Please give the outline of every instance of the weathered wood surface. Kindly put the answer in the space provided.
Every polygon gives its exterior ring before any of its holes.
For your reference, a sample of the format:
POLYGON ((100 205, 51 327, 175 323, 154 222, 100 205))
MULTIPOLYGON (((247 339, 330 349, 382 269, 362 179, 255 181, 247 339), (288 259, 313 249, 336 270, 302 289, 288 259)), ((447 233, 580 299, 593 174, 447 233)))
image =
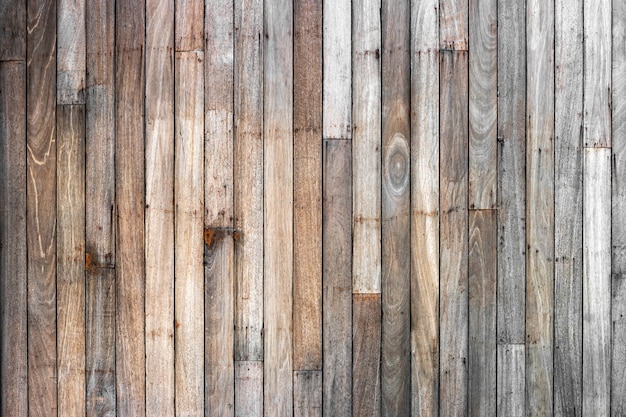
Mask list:
POLYGON ((499 344, 497 347, 497 408, 497 415, 502 415, 514 417, 522 417, 526 415, 525 406, 525 344, 499 344))
POLYGON ((259 361, 235 361, 235 416, 239 416, 243 417, 248 416, 254 417, 263 416, 263 362, 259 361))
POLYGON ((353 294, 352 330, 353 336, 352 381, 352 416, 366 416, 381 417, 381 380, 380 376, 381 346, 381 294, 353 294))
POLYGON ((311 417, 322 417, 322 371, 294 371, 294 416, 311 417))
POLYGON ((27 17, 26 1, 20 0, 7 0, 0 3, 0 21, 2 24, 0 30, 0 61, 14 61, 26 59, 27 17))
POLYGON ((58 42, 57 49, 57 104, 85 104, 86 41, 85 20, 86 5, 84 1, 68 0, 58 0, 57 31, 58 42))
POLYGON ((443 50, 447 50, 468 51, 468 46, 469 31, 468 24, 468 0, 440 0, 439 5, 440 22, 439 27, 439 48, 443 50))

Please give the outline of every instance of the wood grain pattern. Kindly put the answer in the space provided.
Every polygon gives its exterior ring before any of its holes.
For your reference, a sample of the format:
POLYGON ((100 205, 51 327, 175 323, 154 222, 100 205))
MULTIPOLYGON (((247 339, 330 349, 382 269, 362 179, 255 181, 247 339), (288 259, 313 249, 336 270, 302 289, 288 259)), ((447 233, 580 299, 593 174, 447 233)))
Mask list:
POLYGON ((263 362, 259 361, 235 361, 235 416, 248 417, 246 416, 255 417, 263 415, 263 362))
POLYGON ((26 223, 27 203, 25 190, 27 186, 26 154, 26 63, 22 62, 0 62, 0 240, 1 244, 0 253, 0 347, 0 396, 0 414, 21 417, 27 416, 28 412, 27 313, 27 254, 26 223))
POLYGON ((0 61, 26 60, 27 16, 26 2, 22 0, 7 0, 0 3, 0 21, 2 25, 0 29, 0 61))
POLYGON ((468 136, 468 119, 467 112, 468 94, 467 75, 468 55, 466 51, 441 51, 440 57, 440 251, 440 414, 444 416, 449 415, 462 415, 466 412, 467 402, 468 317, 468 213, 467 206, 468 162, 467 158, 468 136))
POLYGON ((353 396, 352 411, 352 416, 368 416, 377 417, 381 416, 381 386, 380 371, 381 349, 381 294, 353 294, 353 328, 352 389, 353 396))
POLYGON ((352 130, 353 154, 353 289, 354 293, 381 293, 381 193, 370 191, 381 189, 381 117, 370 117, 381 112, 381 62, 380 58, 381 40, 380 0, 353 0, 352 66, 352 114, 354 126, 352 130))
POLYGON ((85 99, 86 43, 85 20, 85 13, 86 9, 85 2, 81 0, 58 0, 58 21, 57 34, 58 38, 57 55, 57 104, 85 104, 85 99))
POLYGON ((499 344, 497 347, 497 377, 498 383, 497 392, 497 415, 501 415, 515 417, 523 417, 525 414, 525 344, 499 344))
POLYGON ((323 290, 324 309, 323 326, 323 365, 323 380, 324 384, 323 395, 323 410, 325 416, 351 416, 352 392, 352 317, 351 265, 352 193, 351 141, 343 140, 325 140, 324 146, 323 251, 324 267, 323 290))
POLYGON ((582 415, 610 415, 611 331, 611 304, 605 301, 611 297, 611 207, 609 203, 611 198, 611 150, 607 148, 588 148, 584 150, 583 191, 583 324, 582 415))
MULTIPOLYGON (((322 370, 322 364, 322 104, 322 96, 319 87, 322 82, 322 0, 294 2, 294 27, 298 28, 294 36, 294 173, 294 268, 293 357, 295 370, 322 370)), ((297 397, 303 394, 293 393, 297 397)))
POLYGON ((439 5, 439 11, 440 15, 439 24, 439 48, 445 50, 453 50, 468 51, 468 0, 440 0, 439 5))
POLYGON ((322 371, 294 371, 294 416, 311 417, 322 417, 322 371))
POLYGON ((176 15, 175 22, 175 51, 178 52, 203 50, 204 44, 204 2, 201 0, 175 0, 175 11, 176 15))

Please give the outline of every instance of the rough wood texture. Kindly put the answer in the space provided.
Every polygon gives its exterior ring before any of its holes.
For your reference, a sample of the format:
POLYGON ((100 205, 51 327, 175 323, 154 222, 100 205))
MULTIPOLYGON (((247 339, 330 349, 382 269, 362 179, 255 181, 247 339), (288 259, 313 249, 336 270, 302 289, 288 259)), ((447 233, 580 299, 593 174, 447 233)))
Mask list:
POLYGON ((26 8, 27 2, 23 0, 5 0, 0 5, 0 22, 2 22, 0 30, 0 61, 13 61, 26 59, 26 36, 27 38, 26 23, 27 19, 26 8))
POLYGON ((464 415, 467 407, 468 306, 468 213, 467 206, 468 162, 467 158, 468 138, 468 126, 467 113, 468 93, 467 76, 468 54, 464 51, 441 51, 440 56, 440 210, 441 215, 440 228, 440 400, 440 414, 444 416, 451 415, 464 415))
POLYGON ((352 114, 354 125, 352 133, 353 149, 353 289, 354 293, 381 293, 381 197, 380 192, 370 192, 381 188, 381 117, 370 117, 381 112, 381 64, 380 57, 381 43, 380 0, 353 0, 352 64, 352 114))
POLYGON ((440 0, 439 5, 440 20, 439 41, 439 48, 445 50, 453 50, 468 51, 468 0, 440 0))
POLYGON ((322 370, 322 140, 322 99, 320 87, 322 80, 322 0, 303 0, 294 2, 294 27, 298 28, 294 36, 294 220, 294 298, 293 337, 294 346, 293 357, 295 370, 322 370))
POLYGON ((263 415, 263 363, 260 361, 235 361, 235 416, 246 417, 258 417, 263 415))
POLYGON ((351 253, 352 200, 351 161, 351 141, 341 140, 326 140, 324 144, 324 175, 323 240, 324 277, 323 282, 324 316, 323 325, 324 343, 323 350, 324 416, 351 417, 352 391, 352 313, 351 268, 352 264, 351 253))
POLYGON ((26 155, 26 66, 24 62, 0 62, 0 243, 0 323, 1 340, 0 347, 0 396, 0 414, 21 417, 26 417, 28 412, 27 349, 27 256, 26 223, 27 203, 25 190, 27 186, 26 155))
POLYGON ((201 0, 175 0, 175 11, 176 15, 175 22, 175 51, 178 52, 203 50, 204 44, 204 18, 204 2, 201 0))
POLYGON ((353 328, 352 389, 353 396, 352 411, 352 416, 368 416, 377 417, 381 416, 380 362, 381 358, 381 294, 353 294, 353 328))
POLYGON ((85 2, 81 0, 58 0, 58 23, 57 34, 58 38, 57 55, 57 104, 84 104, 85 100, 86 43, 85 20, 85 2))
POLYGON ((322 417, 322 371, 294 371, 294 416, 311 417, 322 417))
POLYGON ((522 417, 525 415, 525 344, 499 344, 497 347, 497 377, 498 383, 497 392, 497 415, 503 416, 522 417))
POLYGON ((582 415, 610 415, 611 334, 611 304, 607 301, 611 296, 611 206, 609 202, 611 198, 611 150, 607 148, 588 148, 584 150, 583 197, 583 358, 582 415))

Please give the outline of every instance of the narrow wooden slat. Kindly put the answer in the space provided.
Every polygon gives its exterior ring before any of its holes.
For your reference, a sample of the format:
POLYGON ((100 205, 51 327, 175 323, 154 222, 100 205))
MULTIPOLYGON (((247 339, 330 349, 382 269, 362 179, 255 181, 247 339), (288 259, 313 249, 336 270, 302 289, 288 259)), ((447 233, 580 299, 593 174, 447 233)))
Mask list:
POLYGON ((235 416, 245 417, 250 416, 263 416, 263 363, 260 361, 235 361, 235 416))
MULTIPOLYGON (((294 370, 322 370, 322 140, 322 96, 320 88, 322 81, 322 0, 303 0, 294 2, 294 25, 296 29, 294 37, 294 201, 294 313, 293 319, 294 370)), ((302 394, 294 393, 295 397, 302 394)), ((303 388, 307 385, 299 385, 303 388)))
POLYGON ((469 41, 470 45, 469 70, 469 195, 468 200, 470 208, 483 209, 496 208, 497 172, 497 22, 497 0, 470 1, 469 20, 469 41))
POLYGON ((82 105, 57 106, 57 291, 57 309, 58 331, 57 343, 58 391, 58 414, 70 417, 84 416, 85 412, 85 278, 84 269, 85 247, 85 109, 82 105))
POLYGON ((177 416, 202 416, 204 412, 204 325, 204 270, 203 263, 204 241, 203 235, 204 189, 204 87, 204 57, 201 51, 175 53, 175 177, 174 181, 175 215, 175 253, 182 256, 175 256, 175 403, 177 416))
POLYGON ((353 328, 352 385, 353 400, 352 405, 352 416, 368 416, 377 417, 381 416, 381 397, 380 376, 381 342, 381 294, 353 294, 353 328))
POLYGON ((0 61, 26 60, 26 39, 27 35, 26 26, 27 17, 26 8, 27 2, 23 0, 5 0, 0 5, 0 21, 3 25, 0 29, 0 61))
POLYGON ((85 22, 85 16, 86 6, 84 0, 58 0, 58 19, 57 34, 58 38, 57 55, 57 104, 85 104, 85 99, 86 41, 85 22))
POLYGON ((497 264, 496 259, 496 210, 470 210, 469 219, 469 266, 468 270, 469 290, 469 344, 468 385, 468 416, 496 416, 496 288, 497 284, 496 275, 497 264))
POLYGON ((351 0, 323 0, 323 53, 324 57, 323 64, 323 112, 324 116, 323 125, 323 137, 331 139, 350 139, 352 134, 351 107, 351 0))
POLYGON ((324 144, 323 252, 324 266, 323 350, 324 416, 351 416, 352 407, 352 309, 351 242, 352 216, 351 140, 326 140, 324 144))
POLYGON ((293 415, 293 345, 292 341, 293 271, 293 37, 292 33, 293 15, 292 2, 287 0, 264 3, 264 24, 265 38, 263 46, 264 108, 263 130, 264 138, 264 279, 264 416, 269 417, 285 417, 293 415))
POLYGON ((26 197, 27 179, 26 160, 27 156, 26 139, 26 64, 22 62, 0 62, 0 240, 2 244, 0 251, 0 331, 2 335, 0 347, 0 397, 0 414, 21 417, 26 417, 28 412, 27 347, 27 257, 26 222, 27 202, 26 197))
POLYGON ((205 415, 234 416, 235 379, 234 358, 234 237, 239 235, 232 230, 234 223, 233 200, 233 72, 234 52, 233 48, 234 24, 233 1, 206 3, 205 16, 206 43, 205 50, 212 51, 220 58, 205 60, 205 144, 204 165, 205 287, 205 415))
POLYGON ((440 0, 439 5, 440 18, 439 35, 439 48, 445 50, 468 50, 468 0, 440 0))
POLYGON ((381 196, 378 191, 381 187, 381 120, 378 116, 381 112, 381 45, 380 0, 353 0, 352 62, 352 114, 354 125, 352 132, 353 148, 353 289, 354 293, 381 293, 381 196))
POLYGON ((294 371, 294 416, 311 417, 322 417, 322 371, 294 371))
POLYGON ((411 292, 412 415, 429 417, 438 416, 439 376, 439 107, 438 0, 424 1, 414 0, 411 4, 411 165, 411 292))
MULTIPOLYGON (((263 359, 263 233, 263 72, 262 44, 259 40, 263 34, 263 2, 259 0, 237 0, 235 4, 235 18, 234 141, 234 195, 235 227, 240 233, 240 238, 235 246, 236 288, 235 311, 235 360, 254 361, 263 359)), ((263 391, 259 385, 258 390, 263 391)))
POLYGON ((27 215, 26 219, 28 262, 28 400, 29 416, 47 416, 57 414, 56 355, 56 232, 56 135, 55 124, 56 72, 56 2, 52 0, 29 0, 27 4, 28 21, 26 98, 27 108, 27 167, 29 180, 27 184, 27 215))
POLYGON ((468 222, 467 197, 468 161, 467 157, 468 137, 468 122, 467 113, 468 93, 467 76, 468 54, 464 51, 441 51, 440 57, 440 236, 440 414, 444 416, 451 415, 462 415, 466 413, 467 401, 468 309, 468 222))
POLYGON ((525 348, 524 344, 499 344, 497 348, 497 415, 503 416, 522 417, 526 415, 525 406, 525 348))
POLYGON ((567 1, 555 2, 555 207, 555 263, 554 362, 554 416, 582 416, 582 208, 582 135, 583 93, 583 26, 582 1, 567 1))
POLYGON ((611 213, 611 150, 607 148, 587 148, 584 152, 583 228, 583 358, 582 415, 610 415, 611 344, 611 213))
POLYGON ((175 0, 175 11, 176 15, 175 22, 175 51, 179 52, 186 51, 194 51, 203 50, 204 44, 204 2, 201 0, 175 0))
POLYGON ((526 17, 527 55, 526 181, 526 255, 526 416, 551 416, 553 412, 553 328, 554 294, 554 145, 554 3, 535 0, 528 0, 526 17))

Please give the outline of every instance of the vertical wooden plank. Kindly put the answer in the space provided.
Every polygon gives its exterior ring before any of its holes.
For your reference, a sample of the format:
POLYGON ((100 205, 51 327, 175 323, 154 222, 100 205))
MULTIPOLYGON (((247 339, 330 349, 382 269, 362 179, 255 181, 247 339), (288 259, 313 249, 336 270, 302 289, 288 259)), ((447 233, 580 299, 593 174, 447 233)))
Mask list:
POLYGON ((377 116, 381 113, 381 63, 380 59, 381 43, 380 0, 353 0, 352 66, 352 115, 355 126, 352 130, 353 152, 353 292, 358 293, 381 293, 381 195, 378 191, 381 187, 381 117, 377 116))
POLYGON ((583 415, 610 415, 611 341, 611 248, 611 150, 607 148, 588 148, 584 150, 583 231, 583 379, 582 396, 583 415))
POLYGON ((293 374, 292 314, 293 296, 292 292, 293 272, 293 78, 293 39, 292 31, 293 17, 292 2, 288 0, 264 3, 264 112, 264 187, 265 191, 264 206, 264 330, 264 416, 269 417, 285 417, 293 415, 293 374))
POLYGON ((26 7, 27 2, 23 0, 5 0, 0 5, 0 21, 3 25, 0 29, 0 61, 7 61, 24 60, 26 57, 26 45, 27 29, 26 18, 27 18, 26 7))
POLYGON ((85 244, 85 146, 85 108, 81 105, 57 106, 57 277, 57 309, 58 331, 57 343, 58 391, 58 414, 70 417, 84 416, 85 412, 85 276, 84 272, 85 244))
POLYGON ((496 212, 492 210, 470 210, 469 221, 469 266, 468 270, 469 290, 469 344, 468 385, 468 416, 496 416, 496 269, 496 212))
POLYGON ((204 74, 203 51, 188 51, 175 54, 175 239, 175 282, 175 403, 177 416, 203 416, 204 410, 204 272, 203 262, 204 242, 203 238, 204 188, 204 139, 204 74))
POLYGON ((524 344, 498 344, 497 349, 497 415, 516 417, 521 417, 525 415, 525 348, 524 344))
POLYGON ((84 0, 58 0, 58 19, 57 34, 58 38, 57 59, 57 104, 85 104, 85 98, 86 43, 85 20, 86 7, 84 0))
POLYGON ((323 340, 324 344, 323 371, 324 390, 323 395, 325 416, 351 416, 352 396, 352 294, 351 287, 352 279, 351 270, 352 262, 351 258, 352 214, 351 141, 343 140, 325 140, 324 145, 323 252, 324 266, 324 301, 323 340))
POLYGON ((439 5, 440 18, 439 33, 439 41, 440 49, 447 50, 457 50, 468 51, 468 39, 469 35, 468 30, 468 0, 440 0, 439 5))
POLYGON ((583 12, 582 1, 567 1, 555 2, 555 209, 555 265, 554 362, 554 416, 582 416, 582 411, 582 206, 582 153, 583 81, 583 12))
POLYGON ((294 416, 311 417, 322 417, 322 371, 294 371, 294 416))
POLYGON ((467 210, 468 182, 468 120, 467 111, 468 95, 467 74, 468 54, 464 51, 440 51, 440 58, 440 238, 440 414, 444 416, 451 415, 465 415, 467 408, 468 306, 468 214, 467 210))
POLYGON ((0 251, 0 331, 2 335, 0 347, 0 393, 0 414, 21 417, 26 417, 28 412, 27 347, 27 256, 26 221, 27 206, 26 199, 27 178, 26 161, 26 63, 22 62, 0 62, 0 167, 0 240, 2 244, 0 251))
POLYGON ((352 130, 351 103, 352 99, 351 88, 351 0, 323 0, 323 53, 324 57, 323 64, 323 112, 324 116, 323 125, 323 137, 330 139, 351 139, 352 130))
POLYGON ((29 416, 46 416, 57 413, 56 356, 56 213, 56 132, 55 127, 56 69, 56 0, 29 0, 27 4, 28 21, 26 98, 27 102, 27 164, 28 176, 27 191, 28 307, 28 398, 29 416))
POLYGON ((262 388, 263 380, 263 362, 259 361, 235 361, 235 416, 247 417, 248 416, 259 416, 263 415, 263 392, 262 388))
POLYGON ((427 417, 438 416, 439 376, 439 57, 438 0, 424 1, 413 0, 411 4, 411 165, 411 323, 412 381, 412 415, 427 417))
POLYGON ((300 0, 294 2, 294 109, 294 272, 294 314, 293 318, 294 370, 322 370, 322 141, 322 96, 320 86, 322 82, 322 0, 300 0))
POLYGON ((554 3, 535 0, 528 0, 526 18, 527 44, 527 56, 526 183, 526 243, 527 247, 526 268, 526 416, 551 416, 553 412, 553 329, 554 295, 554 152, 553 144, 554 130, 554 3))
POLYGON ((145 281, 146 417, 174 416, 174 239, 174 56, 174 0, 146 0, 145 95, 145 203, 145 281))
MULTIPOLYGON (((236 0, 235 5, 235 27, 234 132, 234 182, 235 228, 240 231, 240 238, 235 246, 236 288, 235 311, 235 360, 256 361, 263 359, 263 220, 263 72, 263 44, 260 40, 263 35, 263 2, 259 0, 236 0)), ((262 391, 262 377, 257 383, 257 390, 262 391)))
POLYGON ((380 363, 381 355, 381 294, 353 294, 353 329, 352 384, 353 399, 352 404, 352 416, 366 416, 379 417, 381 413, 380 363))
POLYGON ((200 0, 175 0, 175 11, 176 15, 175 24, 175 51, 193 51, 202 50, 204 46, 204 18, 204 2, 200 0))

